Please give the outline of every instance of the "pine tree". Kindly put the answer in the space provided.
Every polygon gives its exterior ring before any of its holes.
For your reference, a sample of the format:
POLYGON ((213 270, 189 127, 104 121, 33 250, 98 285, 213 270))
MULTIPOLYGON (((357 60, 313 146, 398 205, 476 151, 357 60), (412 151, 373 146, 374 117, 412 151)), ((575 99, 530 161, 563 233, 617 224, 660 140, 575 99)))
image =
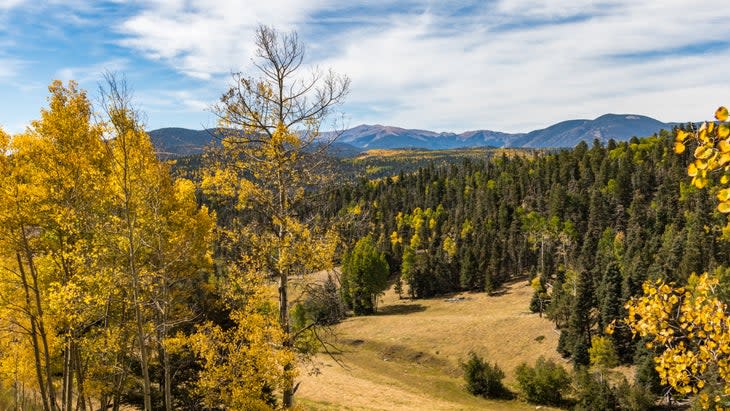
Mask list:
MULTIPOLYGON (((623 305, 622 292, 622 276, 617 262, 613 262, 608 267, 602 278, 601 287, 602 293, 600 305, 600 311, 599 332, 603 333, 606 327, 615 321, 618 321, 626 315, 623 305)), ((623 362, 631 362, 633 355, 633 344, 631 340, 631 336, 626 328, 620 327, 611 334, 611 341, 618 355, 623 362)))
POLYGON ((574 345, 572 351, 573 362, 575 366, 588 365, 589 361, 588 348, 589 350, 591 342, 592 316, 592 309, 595 305, 594 298, 593 281, 589 271, 583 271, 579 274, 577 284, 576 293, 569 325, 569 331, 574 339, 574 345))
POLYGON ((356 315, 373 314, 377 309, 377 297, 384 292, 388 284, 389 267, 384 255, 378 251, 371 237, 367 236, 358 241, 352 251, 344 257, 342 267, 342 292, 344 299, 350 306, 356 315))

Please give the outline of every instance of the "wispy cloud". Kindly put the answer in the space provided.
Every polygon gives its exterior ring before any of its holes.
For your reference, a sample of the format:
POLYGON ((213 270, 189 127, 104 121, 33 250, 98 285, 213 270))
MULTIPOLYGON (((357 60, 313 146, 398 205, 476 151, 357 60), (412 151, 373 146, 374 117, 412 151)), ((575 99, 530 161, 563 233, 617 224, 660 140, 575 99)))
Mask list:
POLYGON ((340 41, 344 52, 327 62, 353 77, 352 102, 357 106, 376 105, 385 95, 399 101, 390 116, 366 119, 416 127, 426 124, 441 129, 488 127, 513 131, 524 131, 567 118, 594 117, 609 111, 646 113, 666 120, 702 118, 729 90, 722 67, 711 62, 725 61, 730 55, 727 47, 713 47, 713 56, 703 54, 708 40, 728 38, 730 32, 713 7, 698 7, 688 10, 663 2, 660 7, 631 2, 603 9, 596 17, 564 24, 564 15, 554 23, 503 30, 504 20, 487 11, 476 19, 486 22, 463 25, 459 31, 444 30, 455 18, 428 12, 379 29, 351 33, 340 41), (614 56, 636 52, 636 58, 629 61, 614 56), (658 51, 662 53, 641 55, 658 51))
POLYGON ((117 29, 127 37, 119 43, 140 51, 150 58, 168 63, 187 75, 198 78, 207 79, 216 74, 226 73, 249 65, 253 50, 253 37, 254 29, 260 21, 280 27, 288 27, 299 23, 308 15, 326 5, 327 1, 303 1, 293 0, 253 2, 245 0, 225 1, 205 0, 192 3, 178 0, 150 0, 138 2, 144 10, 122 23, 117 29))
MULTIPOLYGON (((648 114, 666 122, 703 119, 730 94, 725 64, 730 59, 730 9, 706 0, 609 0, 593 1, 551 0, 439 1, 333 0, 196 0, 109 0, 93 2, 82 0, 50 0, 38 3, 25 0, 0 0, 0 22, 26 21, 30 28, 0 25, 0 43, 12 44, 17 54, 0 54, 0 81, 23 77, 25 68, 51 67, 42 73, 93 85, 104 70, 129 71, 140 104, 156 116, 155 123, 183 121, 212 104, 224 89, 230 71, 252 71, 254 27, 263 22, 284 31, 297 30, 308 48, 308 62, 321 67, 330 67, 351 77, 353 89, 343 110, 349 114, 351 126, 363 122, 456 131, 481 128, 523 132, 569 118, 592 118, 608 112, 648 114), (58 51, 76 47, 83 57, 64 59, 58 51), (21 55, 30 41, 37 54, 21 55)), ((16 83, 47 82, 45 78, 24 78, 16 83)))
POLYGON ((240 68, 247 69, 252 53, 252 28, 261 21, 286 30, 295 28, 311 36, 306 39, 322 58, 316 64, 331 66, 353 78, 353 90, 348 106, 353 120, 453 130, 482 127, 519 131, 571 117, 594 117, 608 111, 647 113, 668 121, 696 118, 718 103, 713 96, 728 96, 723 64, 711 64, 730 58, 729 45, 720 40, 730 38, 729 11, 710 2, 660 1, 617 1, 597 2, 505 0, 492 3, 460 2, 461 9, 428 2, 412 3, 405 7, 387 9, 383 4, 356 2, 344 6, 326 1, 272 1, 255 3, 205 1, 192 8, 185 1, 142 1, 143 11, 118 27, 127 37, 121 42, 190 76, 208 79, 240 68))
POLYGON ((0 3, 0 11, 5 11, 18 7, 22 5, 27 1, 25 0, 5 0, 1 2, 0 3))
POLYGON ((16 78, 26 64, 25 61, 13 58, 5 58, 0 55, 0 81, 16 78))
POLYGON ((129 67, 127 59, 117 58, 86 66, 72 67, 65 67, 58 70, 55 77, 63 81, 75 80, 80 83, 97 83, 103 80, 104 73, 124 73, 129 67))

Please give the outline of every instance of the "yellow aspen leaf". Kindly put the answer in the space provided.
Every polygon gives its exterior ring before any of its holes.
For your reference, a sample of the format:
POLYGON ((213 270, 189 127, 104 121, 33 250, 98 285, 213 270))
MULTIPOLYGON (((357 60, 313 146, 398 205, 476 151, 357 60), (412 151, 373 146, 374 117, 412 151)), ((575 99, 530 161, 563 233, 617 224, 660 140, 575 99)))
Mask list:
POLYGON ((724 166, 729 163, 730 163, 730 152, 726 153, 723 153, 717 160, 717 162, 720 167, 724 166))
POLYGON ((728 118, 728 110, 725 106, 721 106, 716 110, 715 114, 715 118, 721 122, 725 122, 728 118))
POLYGON ((676 139, 676 141, 680 142, 684 142, 687 137, 688 137, 689 133, 683 130, 677 130, 676 139))
POLYGON ((729 142, 725 140, 722 140, 718 143, 717 148, 718 148, 720 152, 725 153, 730 152, 730 144, 729 142))
POLYGON ((697 175, 698 171, 697 167, 696 166, 694 163, 692 163, 688 166, 688 170, 687 172, 690 177, 694 177, 697 175))
POLYGON ((685 145, 681 142, 677 141, 674 146, 674 150, 676 154, 682 154, 685 150, 685 145))
POLYGON ((692 182, 695 187, 699 189, 703 189, 707 184, 708 180, 706 178, 700 177, 695 177, 692 182))
POLYGON ((723 202, 719 203, 717 207, 718 211, 725 214, 730 213, 730 202, 724 201, 726 202, 723 202))
POLYGON ((695 158, 705 160, 703 159, 707 159, 713 155, 712 149, 706 146, 700 146, 695 149, 695 150, 694 154, 695 158))
POLYGON ((730 189, 726 188, 727 189, 723 189, 718 192, 717 195, 718 200, 722 202, 730 200, 730 189))
POLYGON ((726 124, 721 124, 718 126, 717 133, 718 137, 723 138, 730 136, 730 127, 726 124))
POLYGON ((698 159, 696 159, 694 164, 698 170, 706 170, 708 166, 708 162, 698 159))
POLYGON ((715 127, 715 123, 711 122, 709 123, 708 124, 707 131, 708 133, 712 133, 715 127))
POLYGON ((708 169, 711 171, 715 170, 720 167, 719 161, 720 159, 716 153, 713 157, 708 160, 708 169))

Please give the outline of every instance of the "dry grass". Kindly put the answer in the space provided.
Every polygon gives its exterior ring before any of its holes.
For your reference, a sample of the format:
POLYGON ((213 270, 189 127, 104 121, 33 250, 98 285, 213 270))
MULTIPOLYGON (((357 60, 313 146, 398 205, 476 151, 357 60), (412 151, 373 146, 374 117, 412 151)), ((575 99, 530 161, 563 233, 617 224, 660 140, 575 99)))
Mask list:
POLYGON ((521 362, 532 363, 540 356, 562 361, 555 350, 558 338, 552 323, 527 310, 532 291, 523 280, 506 286, 501 295, 491 297, 481 293, 464 293, 444 298, 421 300, 400 300, 391 289, 382 298, 377 316, 349 318, 337 327, 332 341, 343 351, 335 357, 344 364, 345 369, 323 353, 318 356, 321 375, 302 375, 298 398, 305 409, 380 410, 473 410, 534 409, 535 406, 516 401, 488 401, 471 396, 464 390, 459 363, 471 350, 496 363, 507 373, 506 383, 514 390, 514 368, 521 362))
POLYGON ((373 149, 363 152, 356 157, 354 161, 362 161, 367 159, 390 158, 396 158, 400 160, 409 159, 433 159, 445 157, 468 157, 483 158, 488 154, 496 157, 504 155, 509 157, 520 156, 525 156, 527 157, 535 155, 539 150, 532 149, 475 147, 473 148, 443 149, 437 149, 433 150, 427 149, 373 149))

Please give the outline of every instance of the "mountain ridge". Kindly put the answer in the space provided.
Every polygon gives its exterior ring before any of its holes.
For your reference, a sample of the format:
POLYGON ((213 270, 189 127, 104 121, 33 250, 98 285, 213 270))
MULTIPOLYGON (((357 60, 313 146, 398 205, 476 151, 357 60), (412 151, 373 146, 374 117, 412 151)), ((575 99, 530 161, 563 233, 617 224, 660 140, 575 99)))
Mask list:
MULTIPOLYGON (((533 148, 553 148, 573 147, 582 141, 590 142, 596 139, 604 143, 611 139, 619 141, 627 140, 633 137, 645 137, 665 129, 669 130, 678 123, 665 123, 647 116, 635 114, 618 114, 608 113, 593 119, 578 119, 562 121, 542 129, 535 130, 525 133, 509 133, 485 129, 465 131, 461 133, 439 132, 421 129, 409 129, 378 124, 372 125, 362 124, 340 132, 337 141, 338 146, 348 152, 355 150, 411 148, 428 149, 444 149, 478 147, 533 148)), ((215 129, 198 130, 170 127, 153 130, 149 133, 158 150, 169 155, 189 155, 201 152, 206 145, 212 142, 219 131, 215 129)), ((325 140, 334 136, 334 132, 325 132, 321 134, 325 140)))

